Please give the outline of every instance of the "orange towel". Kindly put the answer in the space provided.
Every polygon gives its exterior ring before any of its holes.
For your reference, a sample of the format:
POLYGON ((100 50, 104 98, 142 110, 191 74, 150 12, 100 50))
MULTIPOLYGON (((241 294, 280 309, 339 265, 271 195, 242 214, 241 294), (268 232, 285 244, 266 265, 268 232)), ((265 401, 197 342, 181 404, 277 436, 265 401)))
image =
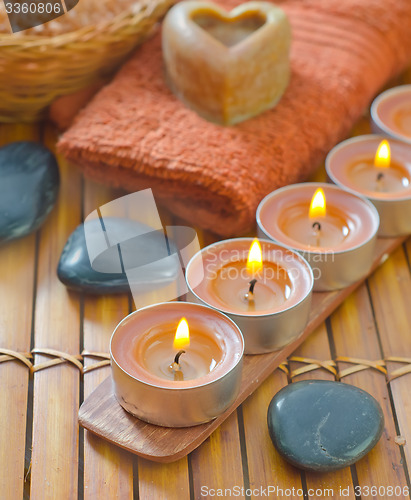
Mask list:
MULTIPOLYGON (((291 83, 277 107, 239 125, 227 128, 207 122, 185 107, 167 88, 164 79, 159 35, 144 44, 119 72, 111 84, 104 88, 78 116, 74 124, 61 138, 58 149, 72 162, 79 165, 88 176, 114 186, 121 186, 131 191, 151 187, 159 201, 172 211, 193 224, 225 236, 237 235, 253 227, 257 204, 269 192, 285 184, 304 180, 318 165, 330 148, 345 136, 379 90, 387 81, 406 67, 411 57, 411 0, 288 0, 279 3, 289 15, 293 30, 291 83)), ((221 4, 230 9, 239 2, 226 0, 221 4)))

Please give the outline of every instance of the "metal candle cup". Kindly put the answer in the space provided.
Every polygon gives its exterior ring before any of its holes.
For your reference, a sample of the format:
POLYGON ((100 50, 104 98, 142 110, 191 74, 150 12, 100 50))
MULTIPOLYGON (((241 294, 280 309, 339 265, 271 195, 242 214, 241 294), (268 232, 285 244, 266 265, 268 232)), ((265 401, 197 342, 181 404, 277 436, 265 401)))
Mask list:
POLYGON ((372 104, 371 109, 371 116, 373 132, 386 135, 411 144, 411 85, 403 85, 388 90, 379 95, 372 104))
POLYGON ((331 150, 326 159, 326 168, 328 175, 332 182, 354 193, 364 196, 370 200, 378 210, 380 218, 380 224, 378 235, 384 237, 393 237, 402 235, 411 234, 411 145, 395 140, 388 140, 391 151, 391 166, 385 169, 393 178, 393 187, 388 186, 390 190, 384 191, 377 191, 373 185, 366 187, 353 170, 364 161, 372 161, 379 145, 384 138, 376 135, 358 136, 345 141, 331 150))
POLYGON ((140 309, 123 319, 115 329, 110 342, 111 363, 115 394, 118 401, 125 410, 146 422, 167 427, 182 427, 198 425, 213 419, 222 413, 234 402, 240 387, 244 341, 240 330, 228 317, 210 308, 196 304, 181 302, 169 302, 157 304, 140 309), (191 365, 200 370, 197 377, 186 380, 171 380, 163 377, 154 363, 164 363, 165 370, 174 360, 173 342, 176 326, 184 316, 193 335, 189 345, 180 357, 182 371, 184 372, 184 363, 189 364, 190 349, 196 350, 191 365), (211 350, 215 355, 210 368, 203 373, 201 359, 211 350), (205 345, 195 345, 202 337, 206 339, 205 345), (155 356, 165 357, 156 361, 155 356))
POLYGON ((244 336, 246 354, 260 354, 280 349, 299 336, 307 324, 310 310, 313 282, 313 276, 310 266, 301 256, 268 240, 259 240, 262 250, 263 268, 253 276, 247 274, 246 265, 247 257, 253 238, 238 238, 221 241, 204 248, 191 259, 186 270, 186 278, 189 290, 189 299, 207 305, 225 313, 239 326, 244 336), (249 290, 249 284, 253 278, 257 279, 253 292, 253 300, 248 302, 246 296, 249 290))
POLYGON ((258 233, 295 250, 302 254, 310 264, 314 273, 314 291, 329 291, 344 288, 364 277, 371 267, 379 222, 378 213, 373 205, 366 200, 330 184, 316 183, 303 183, 283 187, 266 196, 261 202, 257 210, 258 233), (306 236, 304 230, 306 224, 308 232, 317 222, 309 218, 309 208, 314 192, 321 187, 324 191, 330 220, 326 225, 332 229, 329 235, 322 235, 333 243, 326 246, 310 241, 305 242, 306 236))

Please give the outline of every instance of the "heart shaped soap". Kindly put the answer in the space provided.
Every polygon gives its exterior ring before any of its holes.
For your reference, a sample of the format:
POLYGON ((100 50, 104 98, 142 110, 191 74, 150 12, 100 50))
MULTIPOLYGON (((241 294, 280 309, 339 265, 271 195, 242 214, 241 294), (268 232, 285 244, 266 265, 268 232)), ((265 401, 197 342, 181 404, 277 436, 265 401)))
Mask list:
POLYGON ((250 2, 242 4, 228 13, 215 4, 192 0, 177 4, 169 12, 164 20, 162 37, 163 55, 168 83, 171 89, 183 103, 208 120, 221 124, 230 125, 243 121, 275 106, 287 87, 290 75, 289 52, 291 37, 290 25, 284 12, 273 4, 266 2, 250 2))

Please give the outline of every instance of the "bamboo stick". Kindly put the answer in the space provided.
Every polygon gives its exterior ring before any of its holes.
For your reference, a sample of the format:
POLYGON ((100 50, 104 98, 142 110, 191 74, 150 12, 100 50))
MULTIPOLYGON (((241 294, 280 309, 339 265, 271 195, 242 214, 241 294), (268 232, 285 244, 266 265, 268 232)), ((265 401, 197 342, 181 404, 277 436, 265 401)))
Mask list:
POLYGON ((139 475, 139 495, 141 500, 147 500, 151 499, 160 500, 175 500, 190 499, 190 494, 188 464, 187 456, 175 462, 167 464, 156 463, 140 458, 138 459, 139 475))
MULTIPOLYGON (((84 435, 84 499, 93 500, 97 498, 110 500, 114 498, 133 499, 133 463, 134 457, 130 454, 94 435, 85 430, 84 435)), ((109 352, 109 343, 111 335, 115 327, 129 312, 129 301, 128 294, 118 296, 110 296, 102 297, 85 295, 84 300, 84 312, 83 335, 84 350, 91 352, 109 352)), ((84 191, 84 212, 86 216, 100 206, 121 195, 121 193, 85 180, 84 191)), ((103 381, 110 375, 110 367, 108 366, 84 374, 84 399, 103 381)), ((91 367, 96 361, 87 356, 84 363, 85 368, 91 367)))
MULTIPOLYGON (((35 271, 35 235, 30 235, 16 241, 9 242, 0 248, 0 347, 18 351, 26 352, 30 351, 30 344, 32 320, 32 302, 35 271)), ((0 464, 0 490, 2 498, 6 500, 14 500, 23 496, 25 477, 29 477, 28 470, 25 471, 25 443, 29 374, 28 368, 18 361, 9 361, 0 364, 0 382, 1 390, 0 411, 0 464)), ((0 127, 0 144, 3 145, 16 140, 39 140, 39 128, 32 125, 11 125, 0 127)))
MULTIPOLYGON (((70 499, 77 498, 78 486, 78 426, 77 415, 79 400, 79 390, 80 374, 78 368, 66 363, 34 373, 33 439, 31 494, 32 500, 61 498, 70 499)), ((79 354, 80 327, 79 299, 76 295, 68 293, 65 287, 57 280, 56 267, 63 247, 69 235, 80 221, 81 193, 80 175, 64 162, 60 161, 61 185, 58 203, 47 222, 40 231, 40 241, 34 339, 35 347, 40 348, 46 347, 55 349, 71 354, 79 354)), ((52 148, 56 139, 49 129, 46 139, 46 143, 52 148)), ((50 359, 43 355, 35 355, 36 364, 50 359)))
MULTIPOLYGON (((385 421, 385 427, 384 432, 379 442, 372 451, 355 465, 360 486, 376 487, 380 497, 388 497, 388 487, 400 487, 401 493, 395 495, 395 498, 409 498, 409 494, 403 495, 404 489, 407 485, 403 467, 401 463, 401 456, 399 448, 395 443, 396 432, 385 378, 384 374, 372 369, 358 372, 343 378, 343 382, 355 385, 368 392, 378 400, 383 410, 385 421)), ((349 297, 332 317, 332 326, 336 355, 363 359, 376 360, 381 359, 381 355, 371 307, 366 286, 362 285, 359 290, 349 297)), ((345 363, 340 363, 340 371, 352 365, 345 363)))
MULTIPOLYGON (((400 248, 379 268, 369 280, 370 291, 374 308, 374 312, 384 357, 396 356, 411 359, 410 327, 411 323, 411 312, 409 301, 411 294, 411 287, 410 272, 404 250, 400 248)), ((410 373, 394 380, 390 383, 396 416, 398 420, 399 431, 404 442, 403 448, 407 464, 411 464, 411 454, 410 450, 411 436, 411 401, 409 388, 410 384, 410 373)), ((393 372, 405 364, 393 362, 387 362, 388 375, 389 379, 393 372)), ((407 248, 411 248, 408 241, 407 248)))
MULTIPOLYGON (((287 375, 280 370, 276 370, 260 387, 242 404, 250 488, 254 490, 263 487, 274 486, 275 490, 270 493, 270 498, 279 499, 286 497, 293 500, 304 498, 296 493, 302 487, 300 471, 284 460, 274 447, 269 436, 267 424, 267 411, 271 400, 278 391, 287 385, 287 375), (288 495, 281 493, 294 487, 295 491, 288 495)), ((252 494, 250 498, 255 499, 262 497, 252 494)))
POLYGON ((243 487, 244 483, 240 441, 237 415, 235 411, 230 416, 201 446, 191 453, 190 457, 193 476, 194 498, 201 498, 205 491, 220 489, 232 489, 236 486, 243 487))

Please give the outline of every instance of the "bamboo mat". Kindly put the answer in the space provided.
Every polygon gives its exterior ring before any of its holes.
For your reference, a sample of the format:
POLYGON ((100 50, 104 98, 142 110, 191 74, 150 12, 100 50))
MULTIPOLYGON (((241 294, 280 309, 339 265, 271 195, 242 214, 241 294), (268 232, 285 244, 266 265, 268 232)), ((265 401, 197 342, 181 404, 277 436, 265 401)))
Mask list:
MULTIPOLYGON (((202 445, 188 456, 172 464, 152 463, 127 453, 80 428, 77 422, 78 406, 111 371, 104 357, 113 328, 133 307, 128 296, 92 298, 69 292, 57 281, 56 268, 62 248, 73 229, 96 207, 122 194, 82 179, 79 172, 60 161, 62 185, 58 204, 45 225, 36 234, 0 247, 0 348, 26 354, 21 361, 0 353, 0 499, 124 499, 185 500, 209 498, 220 488, 225 498, 244 487, 249 494, 238 498, 261 498, 265 488, 272 485, 276 490, 269 498, 357 498, 361 488, 362 498, 408 498, 411 431, 411 394, 409 390, 411 377, 411 240, 398 249, 326 322, 319 327, 282 367, 278 370, 202 445), (284 462, 274 449, 269 439, 266 424, 267 407, 274 394, 291 381, 316 378, 332 380, 340 377, 342 381, 365 389, 378 399, 385 413, 386 427, 379 444, 356 465, 338 472, 323 474, 304 473, 284 462), (68 362, 55 361, 66 354, 71 355, 68 362), (30 360, 28 353, 37 351, 30 360)), ((0 127, 0 144, 21 139, 38 139, 54 149, 57 133, 48 125, 5 125, 0 127)), ((213 235, 200 233, 201 244, 205 245, 214 241, 213 235)), ((353 133, 368 133, 366 117, 353 133)), ((163 224, 171 225, 180 223, 163 212, 163 224)), ((405 80, 411 82, 411 71, 405 80)))

